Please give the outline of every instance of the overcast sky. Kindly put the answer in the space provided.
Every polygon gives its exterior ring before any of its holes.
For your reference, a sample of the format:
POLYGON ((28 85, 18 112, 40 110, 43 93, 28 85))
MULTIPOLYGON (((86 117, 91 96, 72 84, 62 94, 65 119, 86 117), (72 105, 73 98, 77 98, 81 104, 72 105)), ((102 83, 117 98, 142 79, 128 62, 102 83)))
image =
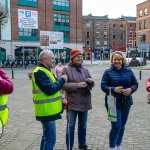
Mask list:
POLYGON ((101 16, 108 15, 109 18, 116 18, 121 17, 121 15, 127 16, 131 16, 136 17, 136 5, 141 3, 147 0, 82 0, 83 4, 83 15, 87 15, 91 13, 94 16, 101 16))

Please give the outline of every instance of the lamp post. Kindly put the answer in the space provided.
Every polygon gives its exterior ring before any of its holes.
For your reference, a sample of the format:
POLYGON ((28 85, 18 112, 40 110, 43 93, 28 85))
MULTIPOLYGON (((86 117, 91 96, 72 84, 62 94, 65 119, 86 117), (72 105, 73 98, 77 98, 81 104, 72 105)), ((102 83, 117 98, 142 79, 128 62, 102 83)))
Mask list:
MULTIPOLYGON (((140 57, 142 57, 141 54, 142 54, 141 51, 141 41, 142 35, 139 35, 139 45, 140 53, 140 57)), ((140 81, 142 77, 142 71, 141 64, 140 62, 140 66, 139 77, 140 81)))

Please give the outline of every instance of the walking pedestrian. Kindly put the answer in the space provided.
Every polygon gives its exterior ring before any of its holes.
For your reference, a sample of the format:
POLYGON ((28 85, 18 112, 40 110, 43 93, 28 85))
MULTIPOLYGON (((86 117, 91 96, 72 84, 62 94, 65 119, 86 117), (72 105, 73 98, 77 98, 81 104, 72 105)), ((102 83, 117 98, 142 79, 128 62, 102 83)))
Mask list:
POLYGON ((9 115, 7 104, 8 100, 8 94, 11 94, 13 91, 13 84, 12 82, 7 75, 4 70, 0 68, 0 79, 1 77, 0 82, 0 118, 3 124, 4 127, 6 124, 7 124, 9 115))
POLYGON ((56 141, 56 131, 55 120, 60 119, 61 119, 62 105, 62 99, 60 91, 67 79, 66 75, 61 76, 60 79, 56 80, 55 76, 53 74, 50 69, 54 67, 56 61, 55 60, 53 52, 48 50, 44 50, 40 53, 39 58, 40 62, 38 66, 36 68, 33 73, 32 80, 32 95, 34 104, 34 108, 36 119, 37 121, 41 121, 42 126, 43 130, 43 134, 41 142, 40 150, 54 150, 54 148, 56 141))
POLYGON ((55 77, 58 79, 61 77, 62 69, 63 71, 64 66, 63 66, 61 61, 59 61, 54 70, 55 77))
POLYGON ((110 150, 119 150, 123 150, 121 146, 126 124, 130 110, 131 105, 133 104, 132 95, 138 88, 138 83, 136 78, 134 74, 131 69, 126 67, 125 65, 126 63, 126 59, 121 52, 117 52, 117 51, 113 53, 110 60, 111 65, 109 69, 106 69, 102 77, 101 86, 102 91, 106 93, 105 100, 105 106, 107 109, 108 112, 108 106, 107 97, 110 93, 109 92, 110 89, 112 95, 116 98, 116 110, 117 120, 116 122, 112 121, 111 122, 111 127, 109 135, 109 144, 110 150))
POLYGON ((68 104, 68 112, 67 114, 68 118, 68 122, 66 130, 66 140, 67 150, 72 150, 74 143, 74 136, 76 120, 76 119, 78 115, 78 141, 79 149, 84 150, 92 150, 87 146, 86 135, 87 124, 88 114, 88 110, 92 109, 91 98, 91 89, 92 89, 94 85, 94 81, 93 81, 89 72, 82 64, 83 59, 83 55, 80 50, 71 50, 70 55, 71 60, 70 61, 64 68, 62 72, 62 74, 66 74, 68 78, 68 80, 65 84, 63 88, 64 92, 65 90, 66 97, 68 104))

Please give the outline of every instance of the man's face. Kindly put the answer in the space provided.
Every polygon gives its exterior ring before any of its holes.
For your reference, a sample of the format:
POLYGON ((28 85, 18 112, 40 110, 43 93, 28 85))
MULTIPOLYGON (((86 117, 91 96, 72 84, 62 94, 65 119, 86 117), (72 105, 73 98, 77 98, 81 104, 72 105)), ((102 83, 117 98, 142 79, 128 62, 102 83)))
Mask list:
POLYGON ((44 58, 46 59, 45 64, 48 68, 53 68, 54 67, 56 62, 55 59, 54 55, 51 53, 49 53, 47 57, 48 58, 44 58))

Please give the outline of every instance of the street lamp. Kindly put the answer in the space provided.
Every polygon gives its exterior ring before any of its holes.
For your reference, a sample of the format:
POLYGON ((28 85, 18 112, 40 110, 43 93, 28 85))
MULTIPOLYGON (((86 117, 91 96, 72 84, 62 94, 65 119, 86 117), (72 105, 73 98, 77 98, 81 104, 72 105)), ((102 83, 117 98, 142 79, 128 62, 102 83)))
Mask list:
MULTIPOLYGON (((140 57, 142 57, 141 54, 142 54, 141 51, 141 41, 142 35, 139 35, 139 45, 140 53, 140 57)), ((142 77, 142 71, 141 64, 140 62, 140 66, 139 77, 140 81, 142 77)))

